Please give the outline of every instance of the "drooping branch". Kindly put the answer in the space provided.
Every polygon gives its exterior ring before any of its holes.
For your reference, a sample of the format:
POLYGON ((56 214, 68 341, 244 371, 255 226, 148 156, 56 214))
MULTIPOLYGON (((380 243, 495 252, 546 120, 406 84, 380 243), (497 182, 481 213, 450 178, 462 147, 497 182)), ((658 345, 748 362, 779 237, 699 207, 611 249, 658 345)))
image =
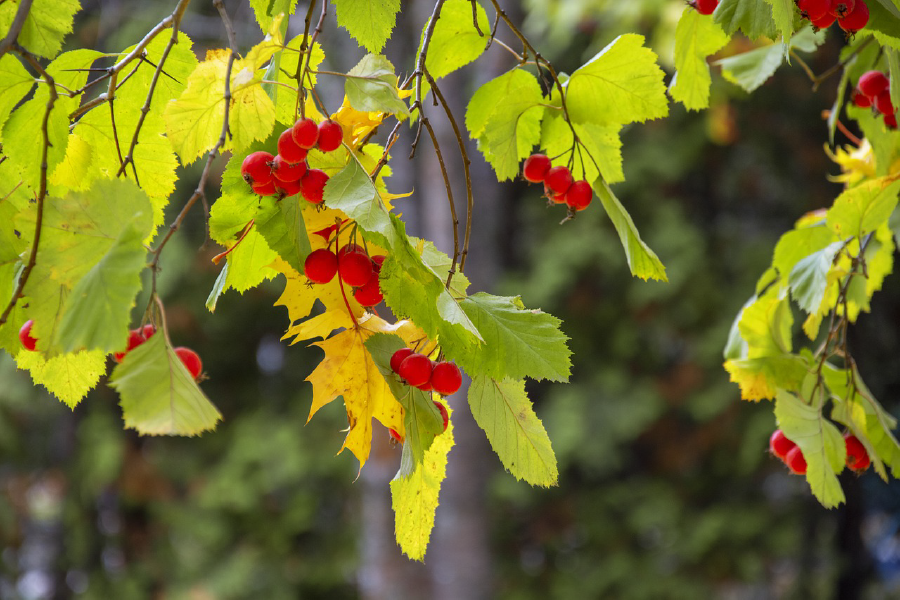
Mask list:
POLYGON ((416 67, 414 72, 402 87, 406 87, 411 80, 415 79, 415 100, 412 107, 413 110, 419 109, 420 118, 416 134, 411 147, 410 160, 414 157, 416 149, 421 133, 424 121, 424 113, 422 101, 422 88, 421 84, 424 73, 427 54, 440 13, 445 0, 437 0, 434 7, 423 37, 422 46, 418 54, 416 62, 416 67))

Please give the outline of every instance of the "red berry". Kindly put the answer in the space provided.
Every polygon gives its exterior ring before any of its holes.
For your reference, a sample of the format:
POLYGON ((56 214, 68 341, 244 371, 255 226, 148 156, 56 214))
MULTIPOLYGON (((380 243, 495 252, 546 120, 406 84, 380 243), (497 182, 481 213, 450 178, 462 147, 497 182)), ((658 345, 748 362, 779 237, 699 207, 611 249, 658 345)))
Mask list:
POLYGON ((307 278, 314 283, 323 284, 329 283, 334 277, 337 271, 338 262, 337 257, 332 251, 322 248, 311 252, 307 257, 304 264, 304 271, 307 278))
POLYGON ((523 176, 527 181, 535 183, 543 182, 547 174, 551 167, 550 159, 545 154, 534 154, 525 160, 523 167, 523 176))
POLYGON ((831 0, 798 0, 797 4, 802 16, 814 21, 820 19, 827 14, 830 14, 833 4, 831 0))
POLYGON ((173 350, 178 356, 184 365, 195 380, 198 378, 202 370, 202 363, 198 354, 192 350, 186 347, 178 347, 173 350))
POLYGON ((142 327, 141 331, 144 341, 149 340, 149 338, 153 336, 157 331, 156 327, 152 324, 148 323, 142 327))
POLYGON ((307 155, 307 151, 296 144, 292 136, 292 130, 287 128, 280 136, 277 143, 278 154, 286 161, 291 164, 295 164, 304 160, 307 155))
POLYGON ((847 466, 857 472, 861 472, 867 469, 871 462, 867 452, 864 446, 858 438, 849 433, 844 435, 847 455, 846 462, 847 466))
POLYGON ((558 204, 566 204, 566 197, 565 193, 557 193, 550 189, 545 182, 544 187, 544 195, 550 202, 558 204))
POLYGON ((279 155, 273 159, 271 166, 273 176, 278 180, 285 182, 297 182, 307 172, 307 163, 303 161, 294 164, 290 164, 279 155))
POLYGON ((421 354, 413 353, 402 361, 398 370, 398 375, 409 385, 415 387, 423 384, 429 381, 432 370, 432 361, 427 357, 421 354))
POLYGON ((324 152, 330 152, 340 147, 343 139, 343 131, 340 124, 329 119, 319 124, 318 129, 318 140, 317 144, 319 149, 324 152))
POLYGON ((358 303, 364 307, 372 307, 382 302, 384 298, 380 288, 378 276, 374 273, 365 284, 355 290, 353 294, 358 303))
POLYGON ((853 10, 838 21, 840 28, 846 32, 853 33, 865 27, 869 20, 869 10, 866 4, 863 0, 858 0, 853 10))
POLYGON ((390 366, 393 372, 398 373, 399 371, 400 365, 403 361, 406 358, 412 354, 413 350, 409 348, 401 348, 395 352, 392 356, 390 360, 390 366))
POLYGON ((289 197, 300 193, 301 189, 301 186, 299 181, 288 182, 275 179, 274 182, 276 189, 283 197, 289 197))
POLYGON ((261 196, 269 196, 277 194, 277 190, 274 177, 272 180, 266 183, 261 184, 253 183, 251 186, 255 193, 261 196))
POLYGON ((701 15, 709 15, 713 13, 718 5, 719 0, 694 0, 690 3, 701 15))
POLYGON ((392 438, 398 443, 402 444, 403 442, 403 437, 399 435, 399 433, 395 430, 391 428, 389 428, 389 432, 392 438))
POLYGON ((437 401, 433 401, 435 405, 438 409, 441 414, 443 422, 443 431, 446 431, 449 421, 449 415, 446 407, 442 403, 437 401))
POLYGON ((353 287, 357 287, 365 285, 372 277, 374 272, 371 260, 361 246, 354 244, 347 244, 338 252, 338 269, 341 279, 344 283, 353 287))
POLYGON ((546 186, 551 190, 557 194, 565 194, 574 181, 572 176, 568 168, 564 166, 559 166, 550 168, 544 180, 546 186))
POLYGON ((838 0, 833 3, 832 14, 840 19, 845 17, 854 11, 857 0, 838 0))
POLYGON ((439 362, 434 367, 430 380, 434 391, 443 396, 451 395, 456 392, 460 388, 462 381, 462 375, 460 370, 453 362, 439 362))
POLYGON ((895 114, 890 115, 884 115, 884 122, 886 126, 890 129, 897 129, 897 120, 895 114))
POLYGON ((21 343, 26 350, 34 351, 36 347, 37 339, 31 336, 31 330, 34 324, 33 320, 29 320, 20 328, 19 337, 21 343))
POLYGON ((573 183, 565 195, 565 200, 569 207, 577 211, 583 210, 589 206, 592 200, 592 190, 590 184, 584 180, 580 180, 573 183))
POLYGON ((871 70, 861 75, 857 83, 857 88, 859 92, 871 99, 872 99, 888 89, 889 85, 889 79, 883 72, 875 70, 871 70))
POLYGON ((806 461, 799 446, 796 446, 788 452, 785 458, 785 462, 786 464, 793 474, 801 475, 806 473, 807 467, 806 461))
POLYGON ((424 383, 414 387, 424 392, 430 392, 433 390, 432 385, 431 387, 430 380, 424 383))
POLYGON ((376 255, 371 257, 373 264, 373 268, 375 273, 380 273, 382 265, 387 256, 384 255, 376 255))
POLYGON ((117 353, 114 354, 114 358, 116 362, 121 362, 121 361, 127 353, 143 343, 146 339, 143 334, 141 328, 133 330, 130 330, 126 350, 125 352, 117 353))
POLYGON ((874 106, 879 112, 885 115, 892 115, 896 112, 891 100, 890 92, 886 90, 877 95, 874 100, 874 106))
POLYGON ((769 441, 769 447, 771 452, 780 459, 784 460, 788 452, 796 446, 796 444, 787 438, 781 430, 777 429, 772 434, 769 441))
POLYGON ((316 124, 311 118, 305 118, 296 121, 292 128, 292 138, 296 145, 303 149, 309 150, 315 146, 318 138, 319 132, 316 124))
POLYGON ((818 30, 825 29, 829 28, 836 20, 836 17, 830 13, 827 13, 818 19, 811 19, 811 22, 814 28, 818 30))
POLYGON ((246 156, 242 163, 241 169, 241 173, 245 181, 251 184, 262 184, 272 181, 272 175, 269 163, 274 159, 270 153, 262 151, 257 151, 246 156))
POLYGON ((851 98, 854 104, 858 107, 863 108, 869 108, 872 104, 872 99, 869 97, 863 94, 857 89, 852 92, 851 98))
POLYGON ((308 201, 314 204, 321 204, 323 201, 324 188, 329 178, 325 172, 318 169, 309 169, 306 173, 300 180, 300 191, 303 197, 308 201))

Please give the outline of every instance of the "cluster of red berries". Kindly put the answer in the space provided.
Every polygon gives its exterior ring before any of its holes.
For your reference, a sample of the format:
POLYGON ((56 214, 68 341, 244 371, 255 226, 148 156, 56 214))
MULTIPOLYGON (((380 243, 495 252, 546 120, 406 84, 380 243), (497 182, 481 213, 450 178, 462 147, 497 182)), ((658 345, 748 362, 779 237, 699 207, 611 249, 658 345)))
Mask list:
POLYGON ((344 246, 336 254, 327 248, 318 249, 308 255, 304 264, 305 274, 309 281, 320 284, 327 284, 339 273, 341 281, 354 288, 353 295, 359 304, 365 307, 374 307, 384 299, 380 287, 379 276, 385 255, 377 255, 369 257, 364 247, 352 242, 344 246))
POLYGON ((525 160, 523 167, 523 178, 532 183, 544 183, 545 195, 552 202, 558 204, 565 204, 573 211, 581 211, 588 207, 592 200, 592 190, 589 183, 583 180, 575 181, 569 169, 564 166, 552 167, 550 159, 545 154, 534 154, 525 160))
POLYGON ((325 185, 329 178, 323 170, 309 168, 305 160, 310 149, 317 148, 324 152, 330 152, 340 147, 343 137, 343 131, 340 124, 329 119, 317 125, 312 119, 304 118, 296 121, 294 125, 280 135, 277 144, 278 154, 274 157, 269 152, 259 151, 250 154, 242 161, 241 172, 244 179, 256 193, 262 196, 277 195, 283 197, 292 196, 299 193, 308 201, 314 204, 322 204, 325 185))
POLYGON ((855 105, 862 108, 874 107, 876 114, 883 115, 885 125, 892 130, 897 128, 896 110, 891 101, 890 88, 890 81, 887 75, 881 71, 871 70, 860 76, 852 95, 852 99, 855 105))
POLYGON ((691 0, 688 4, 698 11, 701 15, 711 15, 715 10, 719 4, 719 0, 691 0))
MULTIPOLYGON (((806 474, 807 464, 800 447, 786 437, 779 428, 770 436, 769 447, 771 452, 785 463, 793 474, 806 474)), ((870 464, 870 459, 865 448, 858 438, 849 433, 844 435, 846 450, 846 463, 849 468, 858 473, 865 471, 870 464)))
POLYGON ((390 362, 391 369, 400 376, 405 383, 424 391, 433 391, 443 396, 451 395, 457 391, 461 385, 462 379, 461 371, 454 363, 445 361, 437 362, 432 361, 426 356, 415 352, 408 348, 401 348, 392 355, 390 362))
POLYGON ((869 10, 865 0, 795 0, 802 17, 808 19, 816 29, 825 29, 829 27, 836 21, 841 29, 851 35, 861 29, 869 22, 869 10))

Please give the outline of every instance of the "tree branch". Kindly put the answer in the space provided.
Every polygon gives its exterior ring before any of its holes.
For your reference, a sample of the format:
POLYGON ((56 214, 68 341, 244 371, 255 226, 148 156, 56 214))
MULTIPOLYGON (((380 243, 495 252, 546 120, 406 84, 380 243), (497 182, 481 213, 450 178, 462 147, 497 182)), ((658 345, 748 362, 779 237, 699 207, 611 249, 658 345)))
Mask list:
POLYGON ((0 58, 17 45, 17 39, 28 16, 33 2, 33 0, 21 0, 18 7, 16 14, 8 32, 4 39, 0 43, 0 58))

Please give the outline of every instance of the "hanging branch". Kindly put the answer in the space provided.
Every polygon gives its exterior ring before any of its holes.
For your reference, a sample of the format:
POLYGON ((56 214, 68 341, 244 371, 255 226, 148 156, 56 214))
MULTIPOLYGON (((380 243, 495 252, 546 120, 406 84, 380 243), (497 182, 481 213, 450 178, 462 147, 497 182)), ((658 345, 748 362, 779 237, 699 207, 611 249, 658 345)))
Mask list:
POLYGON ((440 16, 440 12, 445 0, 437 0, 427 26, 422 43, 422 48, 418 55, 416 63, 416 68, 413 74, 407 80, 402 87, 405 88, 413 78, 415 81, 415 101, 412 107, 412 110, 418 109, 420 116, 419 122, 414 140, 411 147, 409 158, 413 159, 424 122, 425 116, 422 103, 422 93, 421 84, 424 73, 427 54, 436 24, 440 16))
MULTIPOLYGON (((305 90, 302 84, 303 76, 304 54, 308 52, 311 54, 313 45, 312 43, 307 44, 312 15, 317 0, 310 0, 310 2, 304 22, 304 28, 303 39, 300 46, 297 67, 294 78, 297 82, 297 102, 295 108, 295 116, 299 114, 301 118, 305 118, 305 90)), ((318 30, 321 25, 324 14, 322 14, 317 29, 318 30)), ((309 62, 308 57, 306 61, 307 69, 309 62)), ((327 3, 327 0, 322 1, 327 3)))

